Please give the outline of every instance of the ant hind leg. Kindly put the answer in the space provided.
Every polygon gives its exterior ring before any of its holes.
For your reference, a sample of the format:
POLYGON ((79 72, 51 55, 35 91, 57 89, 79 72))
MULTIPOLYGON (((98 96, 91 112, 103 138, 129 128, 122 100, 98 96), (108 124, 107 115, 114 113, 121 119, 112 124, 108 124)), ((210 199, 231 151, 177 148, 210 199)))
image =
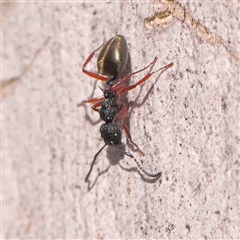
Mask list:
POLYGON ((140 155, 144 155, 144 153, 133 140, 132 141, 131 135, 129 130, 125 124, 122 124, 124 130, 126 134, 128 139, 137 149, 137 151, 138 151, 142 154, 140 155))

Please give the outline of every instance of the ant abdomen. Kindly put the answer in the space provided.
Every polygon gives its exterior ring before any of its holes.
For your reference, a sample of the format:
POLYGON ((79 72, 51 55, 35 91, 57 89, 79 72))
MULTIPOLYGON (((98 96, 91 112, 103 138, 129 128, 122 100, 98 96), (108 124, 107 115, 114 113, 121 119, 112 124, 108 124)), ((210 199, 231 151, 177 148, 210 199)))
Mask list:
POLYGON ((102 48, 99 54, 97 61, 97 65, 99 73, 106 76, 117 77, 122 70, 126 64, 128 59, 128 50, 127 43, 124 37, 120 35, 116 35, 107 42, 102 48))

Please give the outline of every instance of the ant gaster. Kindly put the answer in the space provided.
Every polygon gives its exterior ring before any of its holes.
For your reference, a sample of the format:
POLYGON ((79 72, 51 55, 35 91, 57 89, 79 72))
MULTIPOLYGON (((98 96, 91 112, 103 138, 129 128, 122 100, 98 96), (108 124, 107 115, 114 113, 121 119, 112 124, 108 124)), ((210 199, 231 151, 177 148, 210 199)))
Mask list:
POLYGON ((135 84, 126 87, 126 81, 132 76, 143 71, 151 66, 151 70, 157 60, 156 56, 151 63, 144 68, 135 72, 127 74, 127 76, 120 77, 120 76, 128 61, 129 53, 126 40, 122 35, 117 35, 112 38, 104 45, 100 46, 99 48, 92 52, 84 63, 82 68, 82 72, 94 78, 106 82, 106 89, 101 89, 103 93, 103 97, 94 98, 84 101, 77 106, 80 106, 85 103, 93 103, 92 109, 100 114, 100 118, 105 122, 100 127, 100 132, 101 136, 104 140, 105 144, 95 155, 88 173, 85 180, 87 182, 98 155, 107 145, 114 146, 117 151, 121 152, 134 160, 140 170, 149 177, 160 177, 162 172, 159 172, 152 174, 143 169, 143 168, 137 160, 131 153, 123 151, 116 147, 121 144, 122 136, 122 129, 124 130, 131 143, 143 154, 136 144, 132 140, 130 133, 127 127, 124 123, 125 118, 127 113, 127 109, 124 104, 120 102, 119 97, 123 93, 133 89, 144 82, 152 75, 157 72, 170 68, 173 64, 173 62, 153 72, 147 74, 135 84), (97 61, 98 74, 86 70, 86 67, 98 49, 101 49, 97 61))

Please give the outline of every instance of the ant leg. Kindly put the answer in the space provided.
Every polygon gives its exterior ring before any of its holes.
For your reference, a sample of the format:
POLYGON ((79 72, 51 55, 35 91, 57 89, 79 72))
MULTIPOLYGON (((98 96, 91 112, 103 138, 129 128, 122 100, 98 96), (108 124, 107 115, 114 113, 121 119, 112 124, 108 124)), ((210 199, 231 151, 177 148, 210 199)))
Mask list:
POLYGON ((102 102, 104 99, 104 97, 96 97, 98 98, 94 98, 82 101, 82 102, 77 104, 77 107, 79 107, 86 103, 91 103, 102 102))
POLYGON ((123 151, 117 148, 116 147, 117 151, 121 152, 131 158, 133 158, 133 159, 140 170, 149 177, 156 178, 161 176, 162 174, 162 172, 158 172, 153 174, 148 172, 142 167, 138 161, 131 153, 123 151))
POLYGON ((98 109, 102 104, 104 97, 98 97, 100 98, 95 98, 84 101, 78 104, 77 103, 77 107, 79 107, 86 103, 92 103, 96 102, 93 106, 92 104, 92 109, 97 112, 99 112, 99 109, 98 109))
POLYGON ((134 143, 131 137, 131 135, 129 131, 129 130, 125 124, 122 124, 124 130, 129 140, 137 149, 143 156, 144 154, 144 153, 138 146, 135 142, 134 143))
POLYGON ((107 145, 106 143, 95 155, 93 160, 91 164, 91 166, 87 175, 85 178, 85 182, 87 182, 93 168, 94 163, 95 164, 97 157, 101 152, 107 145))
POLYGON ((100 97, 102 98, 98 97, 100 98, 90 99, 85 101, 81 101, 83 102, 77 104, 77 107, 84 107, 85 109, 85 116, 86 120, 87 120, 93 125, 97 125, 95 124, 99 123, 100 119, 96 120, 98 121, 92 119, 91 115, 88 114, 87 108, 85 104, 89 102, 94 103, 91 107, 92 107, 92 108, 95 112, 99 113, 100 108, 102 104, 104 98, 100 97))
POLYGON ((127 113, 127 111, 126 107, 122 104, 121 106, 121 110, 120 117, 121 124, 127 136, 127 137, 129 140, 137 149, 142 155, 144 155, 143 151, 139 148, 137 144, 132 140, 130 132, 126 125, 123 123, 127 113))
POLYGON ((167 65, 163 67, 162 67, 155 71, 151 73, 149 73, 135 84, 132 85, 118 90, 117 93, 118 96, 122 94, 124 92, 126 92, 135 88, 139 85, 143 83, 150 77, 157 72, 161 70, 165 70, 173 66, 173 63, 171 63, 167 65))
POLYGON ((105 77, 95 73, 89 71, 85 69, 85 68, 92 58, 94 56, 95 52, 99 50, 104 44, 101 45, 101 46, 92 52, 84 63, 82 69, 83 72, 89 76, 97 79, 102 81, 106 81, 110 78, 109 77, 105 77))
POLYGON ((104 101, 101 101, 97 103, 92 106, 92 109, 97 112, 99 112, 99 107, 102 106, 102 102, 104 101))
POLYGON ((112 87, 112 90, 116 92, 120 90, 118 89, 121 89, 124 83, 125 82, 132 76, 145 70, 149 67, 152 66, 152 68, 155 64, 157 60, 157 57, 155 57, 153 61, 148 65, 142 69, 139 70, 130 74, 123 78, 116 84, 112 87))

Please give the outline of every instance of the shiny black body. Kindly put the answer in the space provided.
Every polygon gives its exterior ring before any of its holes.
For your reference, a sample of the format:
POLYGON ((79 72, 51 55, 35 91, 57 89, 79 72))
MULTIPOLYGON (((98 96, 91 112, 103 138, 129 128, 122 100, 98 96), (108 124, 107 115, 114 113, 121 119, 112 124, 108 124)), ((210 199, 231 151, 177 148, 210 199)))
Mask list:
POLYGON ((121 109, 121 108, 118 103, 118 98, 116 97, 112 98, 106 98, 103 102, 101 107, 99 111, 100 117, 101 119, 107 123, 112 123, 116 115, 121 109))
POLYGON ((98 72, 102 75, 110 77, 106 84, 111 86, 111 82, 118 77, 126 65, 128 61, 129 52, 128 50, 127 43, 124 37, 120 35, 116 35, 107 42, 102 48, 100 52, 97 60, 97 64, 98 72))
POLYGON ((108 145, 116 145, 121 144, 122 134, 121 135, 122 129, 122 128, 116 115, 121 111, 121 105, 118 104, 117 100, 118 100, 117 96, 113 96, 115 97, 103 99, 104 100, 100 109, 99 112, 101 119, 106 122, 102 124, 100 128, 101 137, 103 138, 105 143, 108 145))
POLYGON ((121 144, 122 134, 122 130, 121 130, 119 125, 113 122, 108 122, 110 123, 103 123, 100 128, 101 137, 104 139, 105 144, 112 146, 118 145, 121 144))

